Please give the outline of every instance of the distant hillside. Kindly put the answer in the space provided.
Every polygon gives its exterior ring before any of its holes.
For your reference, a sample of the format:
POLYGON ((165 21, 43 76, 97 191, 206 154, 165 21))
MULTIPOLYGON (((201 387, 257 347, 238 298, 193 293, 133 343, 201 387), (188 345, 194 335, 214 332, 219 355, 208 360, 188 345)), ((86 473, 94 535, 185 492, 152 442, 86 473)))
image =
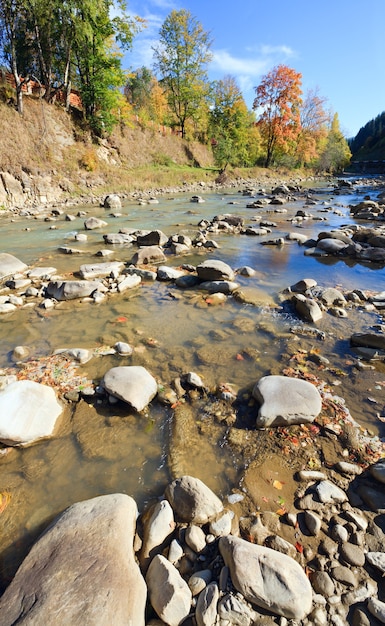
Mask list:
POLYGON ((381 161, 385 160, 385 112, 383 112, 375 118, 371 120, 363 127, 362 127, 354 138, 349 140, 349 146, 352 153, 352 161, 381 161))

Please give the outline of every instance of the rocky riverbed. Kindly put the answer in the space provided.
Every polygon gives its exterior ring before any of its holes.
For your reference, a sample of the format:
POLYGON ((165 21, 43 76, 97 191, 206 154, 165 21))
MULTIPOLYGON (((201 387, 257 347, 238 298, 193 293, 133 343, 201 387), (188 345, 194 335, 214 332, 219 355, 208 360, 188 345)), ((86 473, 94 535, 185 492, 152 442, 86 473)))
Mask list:
MULTIPOLYGON (((60 253, 79 260, 82 236, 103 229, 103 257, 116 246, 128 246, 129 258, 78 263, 69 276, 41 263, 31 266, 6 252, 0 255, 2 320, 6 321, 36 310, 44 322, 47 315, 64 316, 69 307, 102 307, 143 289, 161 290, 168 302, 197 307, 202 315, 237 307, 231 326, 214 325, 215 346, 200 338, 178 357, 156 337, 135 335, 88 348, 69 346, 38 357, 30 344, 15 345, 10 356, 14 363, 2 368, 0 400, 0 435, 4 484, 0 505, 0 523, 15 516, 16 493, 26 493, 21 485, 43 471, 38 460, 13 467, 14 458, 71 433, 83 457, 111 460, 122 453, 117 439, 125 440, 127 423, 147 417, 156 406, 167 412, 169 433, 165 462, 170 484, 147 485, 147 502, 138 505, 131 497, 102 488, 107 495, 74 504, 38 540, 0 601, 5 625, 23 619, 45 624, 54 613, 60 615, 58 623, 123 624, 219 624, 364 625, 385 623, 385 607, 382 589, 385 499, 383 458, 385 449, 380 434, 384 411, 384 294, 381 283, 384 244, 383 209, 380 182, 375 196, 351 207, 352 222, 337 228, 320 230, 317 238, 307 237, 300 227, 284 236, 271 236, 289 204, 301 198, 305 208, 287 216, 292 227, 340 208, 322 205, 311 192, 282 184, 266 192, 243 184, 240 193, 254 211, 249 221, 232 209, 197 223, 194 237, 182 232, 167 237, 161 229, 106 232, 104 221, 85 213, 75 246, 65 245, 60 253), (378 289, 347 288, 318 282, 304 273, 271 299, 247 287, 257 269, 248 265, 233 267, 220 258, 224 232, 229 242, 242 237, 279 250, 294 243, 307 255, 373 264, 378 276, 378 289), (228 480, 220 495, 201 482, 202 464, 213 462, 213 449, 220 451, 215 460, 228 480), (231 354, 232 369, 241 368, 247 376, 223 376, 222 367, 231 354), (344 398, 346 389, 361 398, 356 407, 347 404, 344 398), (278 341, 279 358, 272 364, 266 355, 278 341), (345 357, 336 359, 337 343, 343 336, 345 357), (270 321, 276 316, 283 320, 279 333, 270 321), (253 344, 258 314, 258 348, 253 344), (370 411, 375 427, 364 421, 370 411), (195 369, 189 358, 193 346, 195 369)), ((121 199, 112 194, 103 200, 110 211, 121 211, 121 199)), ((56 209, 45 215, 48 223, 68 218, 56 209)), ((119 313, 115 319, 117 326, 128 321, 119 313)), ((8 551, 12 532, 4 535, 8 551)), ((205 198, 191 196, 192 206, 205 198)), ((342 180, 335 193, 348 183, 342 180)))

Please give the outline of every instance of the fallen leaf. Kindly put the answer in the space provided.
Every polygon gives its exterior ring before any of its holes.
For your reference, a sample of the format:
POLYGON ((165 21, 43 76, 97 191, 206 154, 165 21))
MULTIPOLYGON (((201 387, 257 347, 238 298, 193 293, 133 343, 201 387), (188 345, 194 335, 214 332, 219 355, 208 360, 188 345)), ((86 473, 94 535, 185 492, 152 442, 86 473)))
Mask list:
POLYGON ((301 544, 298 542, 296 542, 295 547, 297 551, 301 554, 303 553, 303 548, 302 544, 301 544))
POLYGON ((119 316, 118 318, 117 316, 116 322, 118 323, 122 323, 127 322, 128 318, 124 316, 119 316))
POLYGON ((279 480, 274 480, 273 485, 274 488, 278 490, 282 490, 283 486, 283 482, 282 484, 279 480))

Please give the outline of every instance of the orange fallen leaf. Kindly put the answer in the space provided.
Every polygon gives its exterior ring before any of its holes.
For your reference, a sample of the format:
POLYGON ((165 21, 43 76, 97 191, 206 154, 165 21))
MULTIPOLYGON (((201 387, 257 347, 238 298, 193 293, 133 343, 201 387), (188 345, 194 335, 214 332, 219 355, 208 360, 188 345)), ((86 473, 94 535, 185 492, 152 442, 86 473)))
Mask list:
POLYGON ((274 480, 273 485, 274 488, 278 490, 282 490, 283 486, 283 482, 282 484, 279 480, 274 480))
POLYGON ((264 496, 263 495, 262 500, 267 503, 268 503, 269 499, 264 496))
POLYGON ((302 544, 301 544, 298 542, 296 542, 295 547, 297 551, 301 554, 303 553, 303 548, 302 544))
POLYGON ((239 353, 238 353, 235 358, 237 359, 235 360, 242 361, 244 360, 244 357, 239 353))
POLYGON ((286 512, 286 511, 285 507, 280 507, 282 508, 277 509, 276 514, 280 516, 283 516, 286 512))
POLYGON ((118 318, 117 316, 116 322, 121 323, 122 323, 126 322, 128 318, 124 316, 119 316, 118 318))

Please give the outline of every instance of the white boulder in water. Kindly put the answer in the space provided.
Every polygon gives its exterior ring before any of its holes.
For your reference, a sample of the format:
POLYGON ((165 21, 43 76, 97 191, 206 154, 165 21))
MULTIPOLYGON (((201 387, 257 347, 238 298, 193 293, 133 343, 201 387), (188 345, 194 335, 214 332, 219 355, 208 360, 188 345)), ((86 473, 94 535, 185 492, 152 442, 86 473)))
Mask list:
POLYGON ((9 445, 27 445, 52 435, 58 418, 63 411, 63 407, 58 401, 52 388, 33 381, 23 380, 9 384, 0 394, 0 442, 9 445))

